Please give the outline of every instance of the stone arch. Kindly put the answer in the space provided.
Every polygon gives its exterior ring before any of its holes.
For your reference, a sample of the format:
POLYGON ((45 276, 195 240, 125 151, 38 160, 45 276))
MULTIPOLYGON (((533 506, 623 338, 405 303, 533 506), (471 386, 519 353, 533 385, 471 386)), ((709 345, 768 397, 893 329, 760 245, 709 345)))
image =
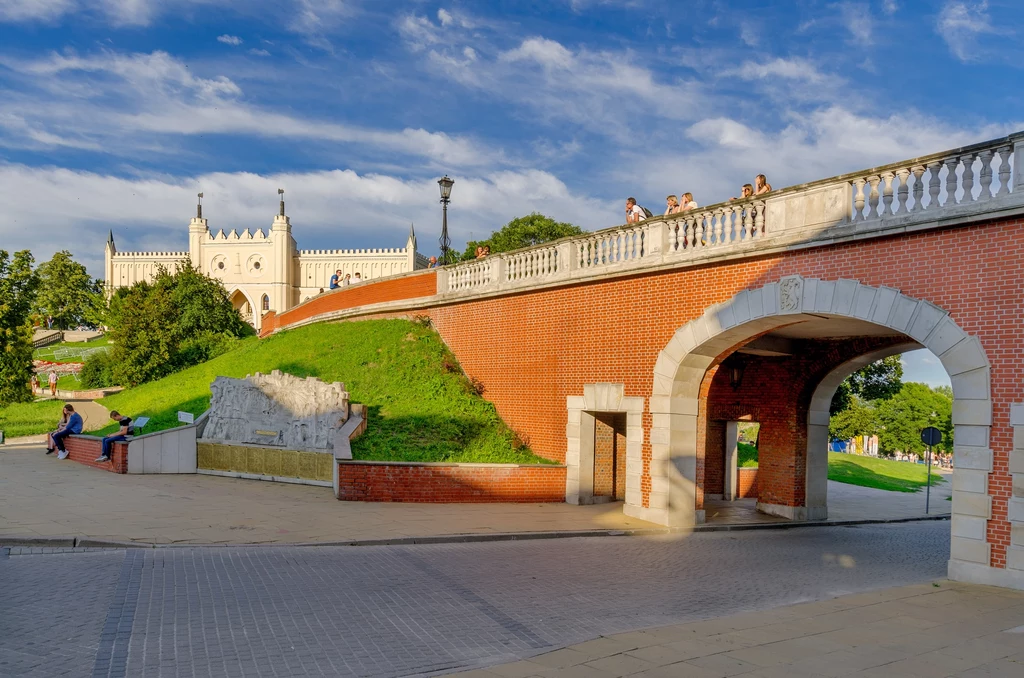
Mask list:
MULTIPOLYGON (((991 518, 991 498, 988 494, 988 475, 992 470, 992 452, 988 443, 992 417, 989 362, 978 338, 963 332, 947 311, 927 301, 912 298, 891 287, 876 287, 845 279, 828 281, 789 275, 761 288, 743 291, 726 302, 708 308, 703 315, 680 328, 659 355, 654 368, 652 395, 649 401, 652 423, 650 433, 649 495, 641 505, 627 503, 623 510, 629 515, 665 525, 690 525, 704 520, 695 503, 696 483, 697 425, 699 387, 707 370, 734 348, 763 333, 788 324, 821 317, 848 318, 881 325, 909 337, 908 341, 924 346, 939 358, 951 380, 954 392, 953 419, 956 448, 951 556, 951 573, 955 562, 989 565, 991 551, 985 536, 985 522, 991 518)), ((822 385, 815 411, 820 413, 820 406, 829 385, 822 385)), ((842 366, 825 378, 830 383, 840 376, 842 366)))
POLYGON ((240 287, 235 287, 228 293, 228 297, 234 307, 242 314, 244 319, 251 324, 258 330, 258 326, 260 314, 257 309, 259 308, 247 291, 240 287), (244 304, 247 303, 251 313, 247 316, 244 312, 244 304))

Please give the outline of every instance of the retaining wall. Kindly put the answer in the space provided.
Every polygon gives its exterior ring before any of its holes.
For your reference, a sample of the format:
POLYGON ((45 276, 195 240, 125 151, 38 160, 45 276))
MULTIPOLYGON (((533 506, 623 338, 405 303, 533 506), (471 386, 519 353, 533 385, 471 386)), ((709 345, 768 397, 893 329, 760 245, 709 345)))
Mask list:
POLYGON ((353 461, 338 461, 337 498, 346 501, 408 502, 431 503, 502 503, 565 502, 566 468, 560 465, 462 464, 353 461))

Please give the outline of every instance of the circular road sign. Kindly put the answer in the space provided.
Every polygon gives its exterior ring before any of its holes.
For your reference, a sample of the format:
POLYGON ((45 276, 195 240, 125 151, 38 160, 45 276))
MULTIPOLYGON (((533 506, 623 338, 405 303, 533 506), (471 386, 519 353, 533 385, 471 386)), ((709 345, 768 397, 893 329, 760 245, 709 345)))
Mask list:
POLYGON ((927 427, 921 431, 921 439, 924 444, 931 446, 938 445, 942 439, 942 434, 936 427, 927 427))

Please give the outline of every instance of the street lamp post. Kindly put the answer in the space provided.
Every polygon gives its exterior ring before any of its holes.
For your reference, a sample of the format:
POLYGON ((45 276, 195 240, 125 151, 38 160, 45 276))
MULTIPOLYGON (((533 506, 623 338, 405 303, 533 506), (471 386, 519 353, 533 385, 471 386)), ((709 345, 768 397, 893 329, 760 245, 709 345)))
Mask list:
POLYGON ((446 175, 438 181, 441 195, 441 203, 443 207, 443 215, 441 235, 439 240, 441 255, 441 262, 444 266, 450 263, 450 239, 448 234, 447 221, 447 207, 450 200, 451 191, 454 181, 446 175))

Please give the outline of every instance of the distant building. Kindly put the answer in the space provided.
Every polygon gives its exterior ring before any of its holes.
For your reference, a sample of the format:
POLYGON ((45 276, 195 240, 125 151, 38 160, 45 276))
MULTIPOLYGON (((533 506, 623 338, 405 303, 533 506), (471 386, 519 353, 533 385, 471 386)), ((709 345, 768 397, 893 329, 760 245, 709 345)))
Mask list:
POLYGON ((173 272, 186 257, 203 272, 223 281, 233 303, 245 320, 259 330, 263 313, 270 311, 285 311, 329 288, 330 278, 338 270, 353 277, 358 273, 363 281, 407 272, 427 267, 428 258, 416 252, 416 237, 412 227, 404 248, 335 250, 297 250, 282 196, 279 211, 266 234, 263 229, 212 233, 202 216, 201 194, 196 216, 189 223, 189 250, 177 252, 118 252, 111 232, 105 247, 105 276, 108 296, 118 288, 153 279, 158 267, 162 266, 173 272))

